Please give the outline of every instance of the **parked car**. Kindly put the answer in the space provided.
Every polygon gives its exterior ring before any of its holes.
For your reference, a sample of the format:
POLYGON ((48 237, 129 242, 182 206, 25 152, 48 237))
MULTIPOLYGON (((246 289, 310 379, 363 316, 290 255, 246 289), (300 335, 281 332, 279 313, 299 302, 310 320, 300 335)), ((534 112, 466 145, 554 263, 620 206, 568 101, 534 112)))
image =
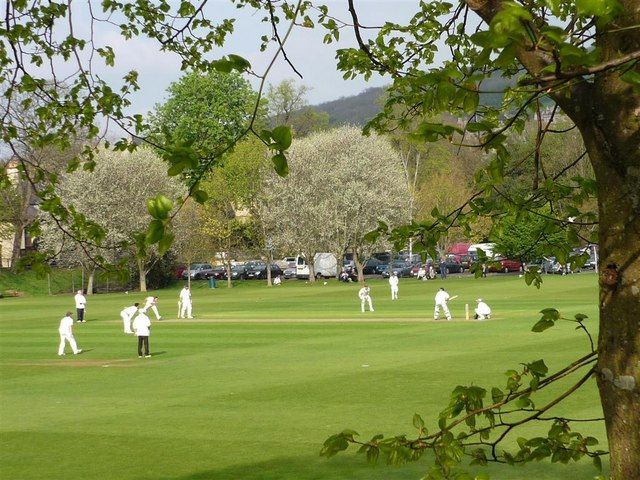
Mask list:
POLYGON ((377 266, 383 263, 382 261, 372 257, 372 258, 367 259, 363 265, 363 273, 366 275, 377 274, 376 270, 377 266))
POLYGON ((502 272, 506 273, 511 272, 518 272, 523 271, 523 267, 522 263, 518 260, 507 259, 502 257, 496 257, 489 263, 488 268, 490 272, 502 272))
POLYGON ((546 274, 550 273, 554 273, 553 270, 555 261, 555 257, 546 258, 548 257, 544 257, 540 259, 536 259, 526 264, 524 268, 526 272, 533 268, 537 268, 538 272, 546 274))
POLYGON ((294 263, 294 266, 289 266, 283 270, 283 277, 286 279, 296 278, 296 268, 294 263))
POLYGON ((379 265, 376 268, 376 273, 380 275, 384 278, 388 278, 390 275, 389 271, 390 265, 384 263, 379 265))
MULTIPOLYGON (((186 271, 187 266, 183 264, 177 264, 174 270, 175 276, 175 278, 179 279, 186 278, 186 275, 184 275, 185 269, 186 271)), ((50 264, 54 267, 56 265, 50 264)))
POLYGON ((469 253, 460 257, 460 263, 463 271, 466 270, 470 270, 471 268, 478 260, 477 254, 473 253, 469 253))
POLYGON ((221 280, 226 278, 226 267, 223 265, 218 265, 213 267, 212 271, 208 278, 214 277, 217 280, 221 280))
POLYGON ((182 277, 186 280, 190 274, 192 280, 207 279, 213 272, 213 265, 206 263, 198 263, 196 264, 192 264, 189 269, 184 269, 182 277))
MULTIPOLYGON (((246 269, 246 279, 267 279, 267 266, 264 262, 262 263, 255 263, 250 266, 246 269)), ((283 273, 282 269, 276 264, 270 264, 271 277, 274 278, 283 273)))
POLYGON ((398 277, 411 277, 411 270, 414 264, 410 263, 407 263, 403 261, 394 261, 387 270, 387 275, 385 276, 390 276, 390 272, 396 272, 398 277))
POLYGON ((231 279, 234 280, 243 280, 247 278, 246 275, 246 271, 247 269, 245 265, 234 265, 231 269, 231 279))
MULTIPOLYGON (((452 254, 445 257, 445 266, 447 274, 454 273, 461 273, 463 270, 461 263, 456 257, 456 256, 452 254)), ((439 260, 433 263, 437 273, 439 274, 441 269, 439 260)))

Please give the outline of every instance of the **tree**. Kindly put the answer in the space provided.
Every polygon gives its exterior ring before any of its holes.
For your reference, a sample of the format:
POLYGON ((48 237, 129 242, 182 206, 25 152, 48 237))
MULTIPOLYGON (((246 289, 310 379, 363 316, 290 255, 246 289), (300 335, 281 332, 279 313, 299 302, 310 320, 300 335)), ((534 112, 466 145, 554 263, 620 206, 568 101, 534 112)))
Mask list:
POLYGON ((363 259, 376 245, 368 241, 366 234, 375 228, 380 221, 394 226, 406 220, 409 195, 403 176, 401 161, 387 140, 376 135, 364 137, 356 127, 342 127, 329 131, 316 133, 294 142, 290 150, 290 173, 285 179, 272 174, 265 175, 259 206, 261 218, 266 225, 273 226, 272 235, 275 246, 283 251, 300 252, 305 256, 310 268, 310 281, 314 282, 313 259, 317 252, 333 252, 339 262, 348 248, 356 254, 361 280, 363 259))
POLYGON ((45 230, 44 244, 53 251, 63 242, 71 242, 75 244, 74 248, 80 248, 87 258, 102 257, 102 260, 113 261, 124 251, 128 253, 127 259, 135 262, 139 277, 140 291, 146 291, 146 275, 155 260, 164 253, 154 248, 148 249, 143 256, 135 250, 136 239, 143 238, 147 222, 148 200, 154 197, 165 203, 173 204, 170 199, 180 197, 186 189, 177 180, 167 177, 164 163, 150 148, 140 148, 133 152, 111 152, 107 150, 101 150, 97 153, 95 170, 91 172, 80 170, 65 176, 59 186, 59 192, 62 199, 73 207, 74 212, 83 218, 86 225, 106 232, 97 244, 88 243, 79 231, 74 238, 59 230, 45 230), (78 242, 78 237, 86 242, 78 242))
POLYGON ((295 81, 291 79, 281 81, 277 86, 269 85, 266 96, 267 106, 271 122, 273 126, 284 125, 289 125, 297 137, 303 137, 315 131, 328 129, 329 123, 329 115, 325 112, 319 112, 308 106, 306 96, 310 88, 304 85, 296 86, 295 81))
POLYGON ((221 73, 214 70, 206 73, 192 72, 184 76, 178 81, 171 84, 167 90, 169 97, 165 103, 156 105, 151 121, 152 136, 161 138, 161 144, 173 143, 191 148, 200 160, 197 166, 184 172, 191 181, 217 164, 217 159, 239 138, 251 119, 251 113, 256 101, 256 97, 248 82, 235 72, 221 73))

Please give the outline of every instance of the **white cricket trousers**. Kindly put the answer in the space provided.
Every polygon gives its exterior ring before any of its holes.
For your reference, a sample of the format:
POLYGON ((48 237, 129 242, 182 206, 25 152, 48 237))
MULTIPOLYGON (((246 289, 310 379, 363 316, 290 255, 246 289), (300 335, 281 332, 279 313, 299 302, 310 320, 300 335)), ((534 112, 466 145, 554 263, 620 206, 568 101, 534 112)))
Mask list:
POLYGON ((180 318, 193 318, 192 315, 192 302, 188 302, 188 303, 183 302, 181 306, 181 309, 180 318))
POLYGON ((58 351, 58 355, 62 355, 64 354, 65 346, 65 341, 69 342, 69 344, 71 347, 74 354, 77 354, 79 350, 78 350, 76 342, 73 336, 74 335, 60 334, 60 343, 58 351))
POLYGON ((123 321, 124 329, 124 333, 131 334, 129 333, 134 333, 131 329, 131 316, 130 316, 123 312, 120 313, 121 317, 123 321))
POLYGON ((398 299, 398 293, 399 289, 396 285, 396 287, 391 287, 391 299, 394 300, 398 299))
POLYGON ((373 312, 374 310, 372 304, 372 300, 370 296, 367 296, 361 299, 361 310, 363 314, 365 311, 365 303, 368 302, 368 304, 369 310, 373 312))
POLYGON ((156 305, 152 305, 151 307, 150 305, 151 310, 153 311, 155 315, 157 320, 160 320, 161 318, 160 314, 159 313, 156 305))
POLYGON ((437 304, 435 305, 434 316, 434 320, 438 320, 439 316, 439 310, 441 307, 447 320, 451 320, 451 316, 450 312, 446 303, 441 303, 443 304, 437 304))

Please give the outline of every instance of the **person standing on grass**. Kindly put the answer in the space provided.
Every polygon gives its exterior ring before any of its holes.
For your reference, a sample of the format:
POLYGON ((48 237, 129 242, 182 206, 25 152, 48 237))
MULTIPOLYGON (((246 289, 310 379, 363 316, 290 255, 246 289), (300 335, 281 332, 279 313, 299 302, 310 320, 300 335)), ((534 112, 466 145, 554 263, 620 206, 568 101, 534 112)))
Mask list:
POLYGON ((72 327, 74 322, 72 316, 72 312, 67 312, 65 316, 61 319, 59 327, 60 342, 58 352, 59 357, 65 355, 65 344, 67 341, 72 349, 74 356, 82 352, 82 350, 77 348, 77 344, 73 335, 72 327))
POLYGON ((434 320, 438 320, 439 316, 439 312, 440 308, 444 311, 445 316, 448 321, 453 320, 452 319, 447 303, 451 297, 445 290, 444 288, 440 288, 438 292, 436 293, 435 297, 435 301, 434 320))
POLYGON ((133 322, 133 329, 138 340, 138 357, 143 358, 143 345, 144 347, 144 356, 147 358, 151 357, 149 346, 149 341, 151 322, 144 309, 140 309, 136 317, 133 322))
POLYGON ((131 322, 133 317, 136 313, 138 311, 139 303, 136 302, 133 306, 125 307, 120 313, 124 326, 124 333, 131 334, 135 333, 131 330, 131 322))
POLYGON ((180 291, 179 298, 179 305, 181 305, 179 318, 192 318, 192 307, 191 292, 188 285, 185 285, 183 289, 180 291))
POLYGON ((145 298, 145 305, 143 309, 145 313, 150 308, 154 313, 157 319, 157 320, 161 320, 162 318, 159 313, 157 306, 158 298, 158 296, 150 296, 145 298))
POLYGON ((361 310, 363 314, 365 311, 365 303, 368 301, 369 311, 374 312, 372 304, 372 300, 370 294, 370 287, 365 284, 359 291, 358 296, 361 301, 361 310))
POLYGON ((439 264, 441 279, 443 279, 443 280, 447 278, 447 273, 446 260, 443 258, 441 258, 439 264))
POLYGON ((86 306, 86 298, 83 294, 83 290, 78 290, 74 298, 77 314, 77 322, 81 323, 85 323, 84 315, 86 306))
POLYGON ((399 280, 399 279, 396 272, 392 272, 392 273, 389 278, 389 282, 391 289, 391 299, 393 300, 397 300, 398 298, 398 294, 399 286, 398 288, 399 280))

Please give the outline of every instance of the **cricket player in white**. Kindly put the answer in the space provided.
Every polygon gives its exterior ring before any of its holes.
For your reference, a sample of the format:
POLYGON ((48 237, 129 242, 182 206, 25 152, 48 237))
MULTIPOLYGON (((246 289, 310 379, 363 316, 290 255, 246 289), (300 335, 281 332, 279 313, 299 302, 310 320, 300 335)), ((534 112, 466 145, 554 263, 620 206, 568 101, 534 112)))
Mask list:
POLYGON ((438 320, 439 316, 439 311, 441 307, 443 311, 447 320, 451 320, 452 319, 447 303, 450 298, 451 298, 449 294, 443 289, 445 288, 440 288, 438 292, 436 293, 435 297, 435 301, 434 320, 438 320))
POLYGON ((399 279, 396 272, 395 271, 390 275, 389 279, 389 283, 391 288, 391 299, 393 300, 397 300, 398 298, 398 289, 399 279))
POLYGON ((58 352, 59 356, 65 356, 65 342, 68 342, 72 349, 74 355, 82 352, 82 350, 77 348, 77 345, 72 332, 73 323, 72 312, 67 312, 65 317, 61 319, 59 327, 60 341, 58 352))
POLYGON ((361 302, 361 310, 363 314, 365 311, 365 302, 368 302, 369 309, 371 312, 375 312, 374 311, 372 304, 372 300, 370 294, 370 287, 365 284, 359 291, 358 296, 360 298, 361 302))
POLYGON ((192 318, 192 308, 191 293, 188 285, 184 285, 186 286, 180 291, 179 298, 179 305, 181 305, 179 318, 192 318))
POLYGON ((477 307, 475 310, 475 314, 474 318, 478 320, 482 320, 489 319, 491 314, 491 308, 480 298, 477 299, 477 307))
POLYGON ((161 320, 162 317, 160 315, 156 306, 158 298, 157 296, 150 296, 145 298, 145 305, 143 309, 145 313, 150 307, 154 313, 157 319, 157 320, 161 320))
POLYGON ((77 315, 77 322, 81 323, 85 323, 84 316, 86 305, 86 299, 84 295, 82 290, 78 290, 74 298, 76 307, 77 315))
POLYGON ((131 330, 131 321, 133 317, 138 311, 139 303, 136 302, 133 306, 125 307, 120 313, 124 326, 124 333, 131 334, 135 333, 131 330))
POLYGON ((136 317, 133 322, 133 328, 138 340, 138 357, 142 359, 143 353, 143 344, 144 346, 144 357, 151 357, 149 346, 150 327, 151 323, 150 318, 146 314, 144 309, 140 309, 136 317))

